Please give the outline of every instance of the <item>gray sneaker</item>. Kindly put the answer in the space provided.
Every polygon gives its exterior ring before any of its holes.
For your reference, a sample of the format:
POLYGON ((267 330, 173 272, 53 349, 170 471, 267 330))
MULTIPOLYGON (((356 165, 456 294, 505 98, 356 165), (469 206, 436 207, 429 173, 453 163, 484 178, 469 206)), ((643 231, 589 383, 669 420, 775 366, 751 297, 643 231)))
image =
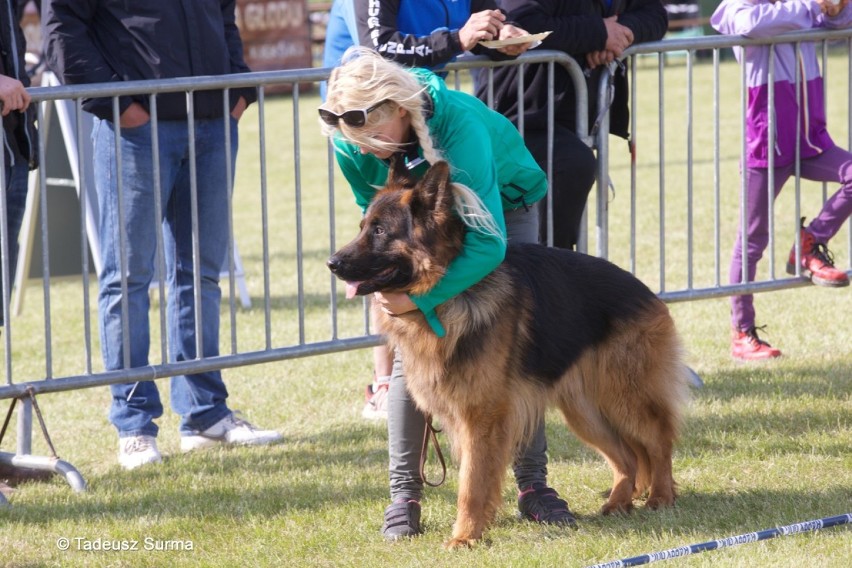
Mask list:
POLYGON ((277 442, 282 439, 282 435, 276 431, 270 430, 260 430, 248 422, 236 416, 233 412, 206 430, 181 437, 181 451, 186 452, 198 449, 211 447, 219 444, 236 445, 262 445, 277 442))
POLYGON ((119 451, 118 460, 120 464, 124 469, 131 470, 150 463, 157 463, 162 461, 161 453, 158 450, 155 437, 147 435, 135 436, 120 438, 119 443, 119 451))

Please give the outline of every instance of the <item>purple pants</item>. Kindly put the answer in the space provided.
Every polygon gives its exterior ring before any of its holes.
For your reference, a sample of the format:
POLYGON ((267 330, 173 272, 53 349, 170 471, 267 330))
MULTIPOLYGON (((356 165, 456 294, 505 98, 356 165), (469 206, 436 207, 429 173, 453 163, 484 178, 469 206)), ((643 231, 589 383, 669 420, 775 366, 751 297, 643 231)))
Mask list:
MULTIPOLYGON (((852 154, 836 146, 815 157, 801 161, 801 178, 821 182, 840 182, 841 188, 826 201, 821 210, 807 228, 819 243, 826 243, 835 235, 852 212, 852 154)), ((767 168, 747 168, 747 222, 748 240, 747 247, 748 281, 753 281, 758 263, 769 242, 768 195, 769 172, 767 168)), ((732 327, 744 331, 755 325, 755 316, 753 294, 731 296, 732 316, 732 327)), ((742 236, 739 228, 728 276, 731 284, 741 283, 742 277, 742 236)), ((774 197, 778 196, 784 184, 795 172, 795 164, 774 168, 774 197)))

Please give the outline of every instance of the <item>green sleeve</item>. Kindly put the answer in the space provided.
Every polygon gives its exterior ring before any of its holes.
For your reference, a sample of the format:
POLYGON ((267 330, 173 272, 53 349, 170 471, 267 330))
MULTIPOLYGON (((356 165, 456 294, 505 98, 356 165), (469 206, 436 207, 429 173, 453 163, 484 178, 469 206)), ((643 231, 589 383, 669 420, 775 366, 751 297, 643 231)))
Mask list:
POLYGON ((456 121, 441 138, 444 157, 451 165, 452 181, 466 185, 478 195, 501 231, 503 239, 467 228, 461 252, 449 265, 446 273, 433 289, 424 295, 412 296, 412 301, 416 304, 439 337, 443 337, 445 332, 435 313, 436 307, 474 285, 491 272, 503 261, 506 249, 505 236, 506 232, 501 199, 494 160, 490 143, 481 143, 489 137, 485 127, 475 119, 456 121))

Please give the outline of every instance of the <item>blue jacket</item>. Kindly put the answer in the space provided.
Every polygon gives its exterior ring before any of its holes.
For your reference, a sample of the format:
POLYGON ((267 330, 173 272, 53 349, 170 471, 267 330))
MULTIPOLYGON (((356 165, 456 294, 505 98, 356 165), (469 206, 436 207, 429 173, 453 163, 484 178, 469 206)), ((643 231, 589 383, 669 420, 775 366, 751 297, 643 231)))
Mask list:
MULTIPOLYGON (((329 18, 326 28, 326 33, 324 42, 323 63, 323 68, 332 68, 338 66, 345 51, 356 43, 357 33, 353 4, 353 0, 334 0, 329 13, 329 18)), ((322 101, 326 101, 327 87, 327 82, 323 80, 320 84, 320 93, 322 101)))

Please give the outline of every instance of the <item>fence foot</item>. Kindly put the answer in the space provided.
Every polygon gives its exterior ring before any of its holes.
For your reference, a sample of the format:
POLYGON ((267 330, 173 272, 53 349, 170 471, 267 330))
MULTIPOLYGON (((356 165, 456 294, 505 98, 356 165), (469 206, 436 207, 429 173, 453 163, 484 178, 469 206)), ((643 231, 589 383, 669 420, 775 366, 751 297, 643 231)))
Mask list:
POLYGON ((17 449, 16 453, 0 452, 0 470, 6 477, 18 479, 44 479, 53 473, 62 475, 75 492, 85 492, 87 484, 77 469, 67 462, 60 459, 57 455, 35 398, 34 394, 30 389, 25 396, 13 399, 5 419, 0 430, 0 442, 2 442, 16 404, 20 402, 22 406, 18 417, 18 430, 17 449), (44 456, 35 456, 31 454, 32 440, 32 411, 35 410, 41 429, 52 455, 48 457, 44 456))
POLYGON ((65 478, 67 482, 75 492, 85 492, 87 488, 87 484, 85 480, 76 468, 64 460, 57 460, 55 467, 57 473, 61 473, 65 478))
POLYGON ((11 470, 7 469, 6 474, 14 478, 40 478, 40 472, 61 474, 75 492, 84 492, 88 484, 76 468, 67 462, 54 457, 48 457, 28 455, 19 455, 0 451, 0 465, 10 466, 11 470))

